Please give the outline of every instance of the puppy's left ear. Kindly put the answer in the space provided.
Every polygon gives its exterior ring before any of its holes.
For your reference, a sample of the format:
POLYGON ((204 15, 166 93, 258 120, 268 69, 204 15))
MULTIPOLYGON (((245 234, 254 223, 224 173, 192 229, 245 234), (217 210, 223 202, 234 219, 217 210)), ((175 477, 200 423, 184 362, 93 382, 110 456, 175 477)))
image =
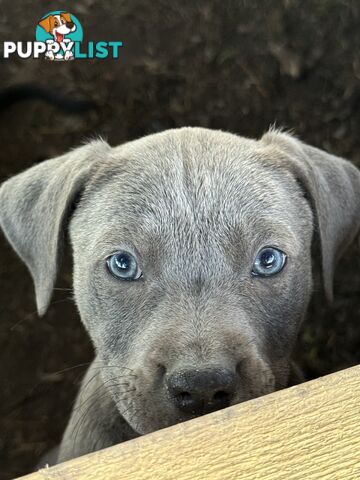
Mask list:
POLYGON ((104 141, 95 141, 57 158, 45 161, 11 178, 2 184, 0 190, 0 224, 7 238, 17 253, 27 266, 34 280, 37 306, 40 315, 44 314, 48 306, 56 278, 58 262, 65 236, 65 232, 71 213, 95 168, 99 167, 99 162, 107 159, 110 148, 104 141))
POLYGON ((291 171, 305 191, 313 209, 317 232, 320 238, 320 243, 322 259, 322 273, 326 297, 331 302, 333 298, 333 280, 336 264, 348 245, 353 241, 360 228, 360 171, 348 161, 307 145, 290 135, 282 132, 271 131, 262 137, 262 142, 272 148, 271 156, 291 171))

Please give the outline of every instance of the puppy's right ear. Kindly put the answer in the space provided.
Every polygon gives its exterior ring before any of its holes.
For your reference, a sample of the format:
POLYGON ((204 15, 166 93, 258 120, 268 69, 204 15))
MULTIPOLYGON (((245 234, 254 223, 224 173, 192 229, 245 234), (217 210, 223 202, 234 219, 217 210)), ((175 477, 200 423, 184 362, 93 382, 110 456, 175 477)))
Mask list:
POLYGON ((48 307, 56 278, 58 259, 65 236, 64 231, 69 219, 72 206, 81 193, 91 173, 98 163, 105 158, 110 148, 104 141, 96 141, 88 144, 58 158, 46 161, 27 170, 4 182, 0 189, 0 224, 7 238, 15 250, 27 266, 34 280, 37 306, 39 315, 43 315, 48 307))
POLYGON ((51 16, 49 16, 45 18, 38 22, 38 26, 39 25, 48 33, 50 32, 51 28, 51 22, 50 20, 51 16))
POLYGON ((71 22, 71 14, 67 12, 63 12, 61 13, 61 17, 63 17, 64 18, 66 22, 71 22))

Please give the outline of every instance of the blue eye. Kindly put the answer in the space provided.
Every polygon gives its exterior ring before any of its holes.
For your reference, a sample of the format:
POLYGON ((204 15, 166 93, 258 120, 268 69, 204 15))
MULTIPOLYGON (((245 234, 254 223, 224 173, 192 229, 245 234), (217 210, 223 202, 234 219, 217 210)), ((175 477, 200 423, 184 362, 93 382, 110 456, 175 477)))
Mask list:
POLYGON ((264 247, 258 254, 253 265, 252 274, 256 276, 269 276, 274 275, 278 273, 284 268, 286 261, 286 254, 280 250, 273 247, 264 247))
POLYGON ((135 280, 139 279, 143 275, 134 256, 129 253, 124 251, 120 251, 110 256, 106 259, 107 267, 111 274, 120 279, 129 280, 135 280))

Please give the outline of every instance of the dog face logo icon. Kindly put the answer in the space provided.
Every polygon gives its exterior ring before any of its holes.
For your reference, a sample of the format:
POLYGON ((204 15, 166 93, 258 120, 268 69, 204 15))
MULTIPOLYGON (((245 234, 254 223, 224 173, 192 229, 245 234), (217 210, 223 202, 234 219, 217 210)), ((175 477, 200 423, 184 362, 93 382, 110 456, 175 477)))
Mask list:
POLYGON ((75 59, 73 50, 74 42, 81 42, 83 35, 82 28, 78 20, 74 15, 64 11, 55 11, 49 13, 41 19, 38 23, 36 31, 36 40, 42 42, 46 42, 47 48, 45 55, 46 59, 54 61, 66 61, 75 59))

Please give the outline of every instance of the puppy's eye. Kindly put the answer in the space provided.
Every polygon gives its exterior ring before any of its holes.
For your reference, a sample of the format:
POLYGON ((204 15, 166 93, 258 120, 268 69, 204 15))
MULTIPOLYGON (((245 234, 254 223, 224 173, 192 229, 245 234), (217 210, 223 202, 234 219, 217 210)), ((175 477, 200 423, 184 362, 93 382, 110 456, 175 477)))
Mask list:
POLYGON ((284 268, 286 261, 286 254, 280 250, 273 247, 264 247, 258 254, 253 265, 252 274, 256 276, 269 276, 274 275, 278 273, 284 268))
POLYGON ((143 275, 134 256, 129 253, 124 251, 120 251, 110 256, 106 259, 107 267, 111 274, 120 279, 127 280, 135 280, 139 279, 143 275))

